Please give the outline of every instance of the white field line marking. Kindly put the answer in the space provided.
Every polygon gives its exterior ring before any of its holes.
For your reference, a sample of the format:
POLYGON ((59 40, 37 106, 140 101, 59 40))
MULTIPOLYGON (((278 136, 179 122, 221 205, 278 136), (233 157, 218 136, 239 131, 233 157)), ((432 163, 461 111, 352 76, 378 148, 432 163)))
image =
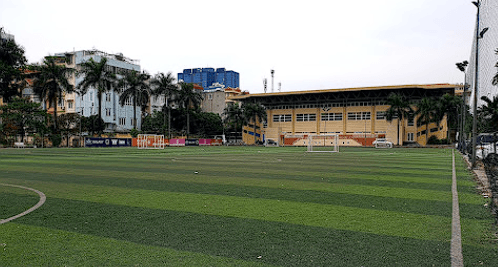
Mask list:
POLYGON ((23 189, 32 191, 36 193, 40 196, 40 200, 39 201, 36 205, 25 211, 19 214, 3 220, 0 220, 0 224, 3 224, 23 216, 37 209, 45 203, 46 199, 46 197, 44 193, 35 189, 17 185, 7 184, 0 183, 0 186, 4 186, 15 187, 23 189))
POLYGON ((454 150, 452 150, 452 227, 451 250, 450 254, 451 256, 451 267, 464 267, 463 260, 462 250, 461 229, 459 207, 456 175, 454 150))

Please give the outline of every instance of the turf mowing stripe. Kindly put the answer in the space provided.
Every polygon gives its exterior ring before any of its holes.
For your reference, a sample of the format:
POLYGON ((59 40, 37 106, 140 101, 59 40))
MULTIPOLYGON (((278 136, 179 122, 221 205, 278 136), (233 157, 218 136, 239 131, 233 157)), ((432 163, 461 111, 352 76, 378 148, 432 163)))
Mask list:
POLYGON ((399 212, 394 212, 311 203, 307 203, 273 200, 186 193, 175 193, 146 190, 136 190, 113 187, 102 187, 98 186, 51 183, 32 183, 47 194, 53 197, 146 208, 172 210, 224 216, 273 221, 346 230, 359 231, 377 234, 433 240, 448 240, 451 219, 443 216, 422 215, 399 212), (448 231, 439 231, 448 227, 448 231))
MULTIPOLYGON (((41 177, 37 176, 37 181, 45 181, 65 183, 83 184, 105 186, 114 186, 132 189, 141 189, 161 191, 233 196, 282 200, 301 202, 307 202, 345 206, 390 211, 394 211, 430 215, 451 216, 451 209, 449 209, 449 201, 433 201, 422 199, 415 199, 397 198, 385 196, 372 196, 349 193, 316 191, 314 190, 274 188, 254 186, 246 186, 234 184, 211 184, 191 182, 183 182, 160 180, 136 179, 132 180, 127 178, 100 178, 81 176, 45 176, 41 177)), ((470 211, 465 215, 478 220, 481 213, 480 206, 472 204, 462 204, 462 208, 470 211)))
POLYGON ((449 242, 424 240, 388 236, 349 231, 240 218, 207 215, 185 212, 139 208, 61 199, 49 199, 49 203, 39 212, 21 220, 23 224, 53 228, 71 232, 117 239, 143 244, 224 257, 284 266, 425 266, 434 264, 438 266, 448 265, 449 242))
MULTIPOLYGON (((0 237, 0 262, 2 266, 92 266, 167 266, 171 267, 178 266, 272 266, 263 263, 256 257, 247 261, 224 257, 220 257, 194 252, 181 251, 163 247, 139 244, 133 242, 75 232, 74 229, 62 230, 57 230, 50 228, 10 223, 0 226, 2 233, 0 237)), ((77 222, 80 216, 75 216, 77 222)))
MULTIPOLYGON (((229 177, 207 176, 200 174, 197 175, 193 173, 185 175, 169 175, 158 173, 146 173, 136 172, 132 173, 115 171, 116 172, 102 172, 98 171, 87 171, 86 174, 90 176, 106 178, 113 177, 119 177, 137 179, 143 179, 141 178, 174 181, 183 181, 200 183, 219 184, 227 184, 249 186, 253 186, 288 189, 309 190, 329 192, 345 193, 378 196, 394 197, 412 199, 421 199, 437 201, 451 201, 451 191, 444 192, 429 190, 404 188, 403 190, 386 186, 369 186, 354 184, 338 184, 318 182, 305 182, 284 180, 266 179, 252 179, 229 177)), ((31 173, 23 176, 21 172, 12 173, 16 168, 10 169, 12 177, 28 177, 32 176, 34 180, 41 172, 52 177, 56 175, 64 177, 78 176, 81 173, 77 170, 69 169, 56 169, 52 168, 48 169, 37 167, 33 167, 28 170, 24 169, 23 173, 31 173)), ((471 202, 467 204, 475 204, 471 202)), ((462 200, 463 204, 466 201, 462 200)))

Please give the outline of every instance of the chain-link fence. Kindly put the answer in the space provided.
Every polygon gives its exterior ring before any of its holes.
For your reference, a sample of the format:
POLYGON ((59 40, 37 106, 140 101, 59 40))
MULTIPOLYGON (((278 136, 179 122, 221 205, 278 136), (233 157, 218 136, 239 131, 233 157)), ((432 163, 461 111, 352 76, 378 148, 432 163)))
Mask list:
POLYGON ((491 207, 492 211, 495 216, 498 224, 498 154, 494 153, 490 153, 483 161, 488 179, 489 183, 489 188, 491 192, 491 207))

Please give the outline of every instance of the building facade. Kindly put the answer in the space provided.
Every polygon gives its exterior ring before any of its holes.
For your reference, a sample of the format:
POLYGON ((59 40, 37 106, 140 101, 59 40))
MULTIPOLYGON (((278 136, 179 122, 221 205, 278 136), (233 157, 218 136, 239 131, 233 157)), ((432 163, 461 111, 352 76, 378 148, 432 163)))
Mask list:
POLYGON ((439 124, 431 123, 427 130, 425 125, 417 126, 417 118, 400 120, 398 129, 398 119, 394 119, 390 122, 386 120, 386 112, 389 108, 386 100, 391 93, 400 93, 408 97, 411 102, 415 103, 425 97, 439 97, 445 94, 453 94, 458 85, 446 84, 432 84, 428 85, 412 85, 358 88, 321 90, 245 95, 233 97, 230 99, 246 102, 263 104, 267 111, 266 125, 257 124, 255 133, 253 122, 243 128, 243 139, 246 144, 253 144, 256 136, 258 141, 272 140, 281 144, 303 146, 308 135, 321 134, 339 134, 341 145, 354 146, 370 146, 377 137, 385 137, 395 145, 409 144, 426 145, 426 133, 428 129, 428 137, 434 135, 440 139, 446 138, 448 131, 445 120, 439 124))
MULTIPOLYGON (((110 54, 96 50, 84 50, 55 54, 55 56, 61 58, 61 63, 65 61, 67 66, 79 70, 81 64, 93 58, 94 61, 99 62, 104 56, 107 60, 107 70, 116 74, 118 78, 122 78, 123 74, 130 71, 140 71, 140 66, 138 61, 127 58, 120 54, 110 54)), ((106 126, 105 131, 112 132, 127 132, 133 128, 133 100, 127 101, 123 107, 119 103, 119 94, 118 90, 103 93, 100 110, 106 126)), ((75 92, 65 94, 62 102, 59 103, 59 111, 69 113, 78 113, 86 117, 98 114, 99 105, 98 101, 96 88, 90 88, 85 95, 80 95, 75 92)), ((84 76, 73 75, 70 80, 71 84, 77 86, 84 78, 84 76)), ((140 129, 141 121, 140 109, 137 108, 136 116, 137 120, 137 128, 140 129)))
POLYGON ((201 108, 204 112, 208 112, 215 113, 223 117, 223 113, 228 103, 235 101, 230 99, 233 97, 238 96, 248 93, 242 91, 238 88, 226 88, 222 86, 217 86, 208 90, 204 89, 203 94, 203 99, 201 104, 201 108))
POLYGON ((239 73, 231 70, 227 70, 224 68, 216 68, 218 69, 210 68, 194 68, 192 69, 184 69, 182 73, 178 73, 178 81, 182 81, 188 83, 192 83, 197 84, 201 86, 206 89, 216 83, 223 85, 226 87, 237 88, 239 87, 239 73))
POLYGON ((469 65, 466 71, 466 82, 469 86, 470 94, 470 98, 467 99, 467 103, 472 106, 473 104, 474 94, 476 83, 476 58, 478 59, 477 64, 478 68, 477 87, 477 95, 476 97, 478 106, 480 106, 484 103, 481 99, 482 96, 486 96, 491 99, 498 94, 498 87, 493 85, 492 82, 494 76, 497 72, 497 68, 495 66, 498 61, 498 56, 495 52, 498 46, 498 15, 498 6, 495 0, 480 0, 479 25, 477 25, 477 18, 476 21, 476 27, 473 36, 473 40, 469 62, 469 65), (487 28, 486 32, 481 37, 478 33, 478 30, 480 34, 485 28, 487 28), (479 35, 478 45, 478 49, 476 49, 477 39, 479 35))

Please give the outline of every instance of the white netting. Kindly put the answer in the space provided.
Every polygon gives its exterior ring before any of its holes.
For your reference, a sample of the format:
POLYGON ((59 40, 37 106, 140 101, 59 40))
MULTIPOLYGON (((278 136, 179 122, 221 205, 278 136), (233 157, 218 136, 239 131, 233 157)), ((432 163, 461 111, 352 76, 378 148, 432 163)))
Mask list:
POLYGON ((165 145, 164 135, 141 134, 139 134, 137 138, 137 147, 140 149, 164 149, 165 145))

